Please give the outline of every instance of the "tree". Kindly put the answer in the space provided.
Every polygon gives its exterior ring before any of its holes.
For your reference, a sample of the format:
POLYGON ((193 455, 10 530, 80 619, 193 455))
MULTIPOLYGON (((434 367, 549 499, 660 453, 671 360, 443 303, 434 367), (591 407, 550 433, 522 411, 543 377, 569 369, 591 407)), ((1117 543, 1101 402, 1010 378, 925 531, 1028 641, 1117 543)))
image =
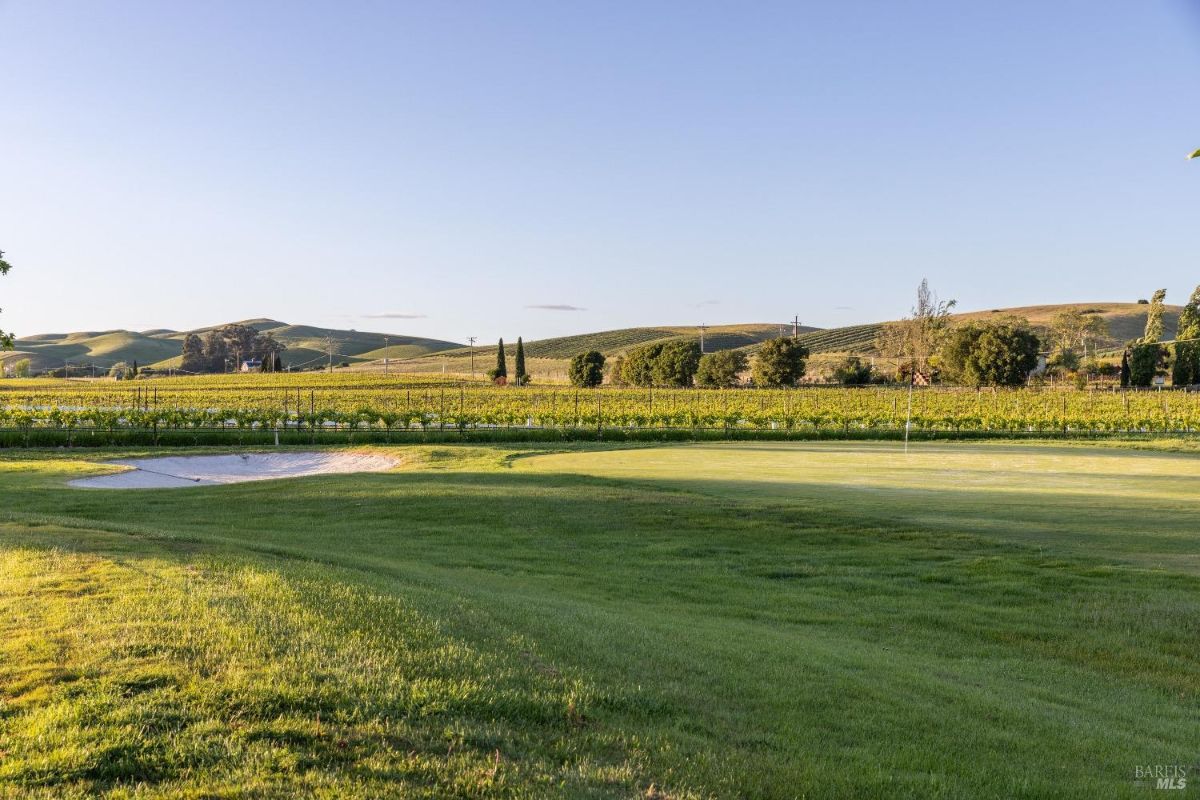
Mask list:
POLYGON ((280 353, 276 351, 273 358, 273 372, 282 372, 284 368, 283 365, 280 353))
POLYGON ((645 345, 630 350, 620 362, 620 379, 623 384, 635 386, 652 386, 654 382, 653 369, 653 364, 664 346, 660 343, 645 345))
POLYGON ((954 300, 940 301, 935 293, 929 288, 927 279, 923 279, 918 288, 917 301, 908 317, 900 321, 885 323, 877 338, 877 347, 885 355, 896 358, 909 373, 920 372, 927 375, 931 372, 931 359, 936 353, 946 333, 951 309, 957 304, 954 300))
MULTIPOLYGON (((10 332, 6 332, 0 329, 0 350, 8 350, 13 348, 14 344, 14 335, 10 332)), ((3 259, 4 253, 0 250, 0 276, 7 275, 11 269, 11 265, 3 259)))
POLYGON ((805 360, 809 354, 809 350, 793 338, 778 338, 764 341, 753 361, 752 378, 756 386, 773 388, 789 386, 793 386, 804 376, 806 365, 805 360))
POLYGON ((495 382, 500 383, 506 382, 507 378, 506 356, 503 338, 499 339, 496 367, 488 372, 489 378, 495 382))
POLYGON ((132 364, 131 369, 131 377, 137 377, 139 373, 139 366, 137 360, 135 359, 132 364))
POLYGON ((978 386, 1016 386, 1024 384, 1032 370, 1037 366, 1040 341, 1025 320, 1016 317, 985 322, 968 322, 952 329, 941 350, 943 367, 950 375, 962 383, 978 386))
POLYGON ((1148 311, 1144 335, 1139 343, 1150 344, 1161 342, 1163 333, 1163 322, 1164 304, 1166 293, 1166 289, 1158 289, 1152 296, 1148 311))
POLYGON ((1129 351, 1125 350, 1122 355, 1122 360, 1119 373, 1120 377, 1120 384, 1122 388, 1129 388, 1131 380, 1131 373, 1129 359, 1129 351))
POLYGON ((208 363, 205 353, 205 345, 200 336, 194 333, 190 333, 185 336, 183 343, 182 357, 180 367, 184 371, 196 373, 208 371, 208 363))
POLYGON ((224 372, 228 355, 226 342, 219 330, 214 329, 205 334, 203 347, 205 366, 204 372, 224 372))
POLYGON ((1065 356, 1065 360, 1071 360, 1066 354, 1071 353, 1087 358, 1089 345, 1108 334, 1108 322, 1096 312, 1089 313, 1074 307, 1060 312, 1051 320, 1049 332, 1058 354, 1065 356))
POLYGON ((740 384, 740 374, 748 368, 749 359, 745 353, 739 350, 723 350, 714 353, 702 355, 699 360, 696 376, 696 385, 707 388, 730 388, 740 384))
POLYGON ((651 370, 654 383, 658 385, 678 388, 691 387, 698 367, 701 355, 698 341, 687 340, 683 341, 671 341, 664 344, 652 364, 651 370))
POLYGON ((619 354, 609 362, 606 368, 609 375, 610 383, 614 386, 618 386, 622 387, 628 385, 624 375, 624 369, 626 361, 626 355, 619 354))
POLYGON ((637 386, 652 386, 657 385, 683 387, 691 385, 699 364, 700 355, 698 342, 693 340, 680 340, 661 343, 653 343, 632 349, 626 355, 620 366, 620 380, 627 384, 637 386))
POLYGON ((1200 383, 1200 285, 1194 291, 1180 315, 1176 334, 1175 357, 1172 374, 1172 383, 1177 386, 1185 386, 1200 383))
POLYGON ((591 388, 598 386, 603 382, 605 359, 604 355, 598 351, 594 350, 578 354, 571 359, 568 371, 571 384, 578 387, 591 388))
POLYGON ((518 386, 525 385, 529 382, 530 377, 526 371, 525 355, 522 338, 518 337, 515 359, 515 372, 516 381, 518 386))
POLYGON ((871 381, 873 369, 870 363, 864 363, 858 356, 847 356, 841 363, 834 367, 832 374, 834 380, 844 385, 865 385, 871 381))
POLYGON ((1154 342, 1137 344, 1132 347, 1129 352, 1129 385, 1135 387, 1148 387, 1152 385, 1154 378, 1165 364, 1166 350, 1161 344, 1154 342))

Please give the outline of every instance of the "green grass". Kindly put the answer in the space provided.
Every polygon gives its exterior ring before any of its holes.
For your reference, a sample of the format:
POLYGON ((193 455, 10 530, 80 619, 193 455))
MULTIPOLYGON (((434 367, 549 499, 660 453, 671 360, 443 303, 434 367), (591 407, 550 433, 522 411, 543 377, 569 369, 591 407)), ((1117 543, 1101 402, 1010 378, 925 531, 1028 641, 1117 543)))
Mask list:
POLYGON ((905 458, 895 443, 714 444, 633 447, 427 446, 392 449, 406 460, 398 472, 171 491, 109 492, 65 489, 65 479, 103 469, 68 451, 3 453, 0 468, 0 797, 1135 797, 1135 765, 1193 763, 1199 723, 1200 566, 1194 520, 1200 518, 1200 459, 1186 443, 1168 449, 1000 444, 920 444, 905 458))

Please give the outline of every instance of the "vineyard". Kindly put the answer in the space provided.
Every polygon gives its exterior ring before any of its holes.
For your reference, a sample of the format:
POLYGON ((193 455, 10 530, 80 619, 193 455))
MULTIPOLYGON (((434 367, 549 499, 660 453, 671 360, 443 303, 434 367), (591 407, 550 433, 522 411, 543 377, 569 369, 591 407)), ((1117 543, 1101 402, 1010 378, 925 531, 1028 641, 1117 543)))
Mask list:
MULTIPOLYGON (((281 432, 285 434, 372 433, 388 436, 406 431, 575 430, 777 432, 783 435, 825 435, 886 436, 904 430, 910 411, 908 391, 897 387, 700 390, 612 388, 581 390, 565 387, 496 387, 485 383, 449 382, 433 376, 358 374, 302 374, 267 376, 254 374, 140 381, 133 385, 109 381, 17 380, 0 383, 0 429, 17 433, 4 441, 17 444, 46 440, 33 434, 49 431, 85 434, 149 431, 156 433, 196 431, 281 432)), ((914 391, 911 401, 911 430, 923 432, 1015 434, 1188 433, 1200 429, 1200 394, 1161 392, 933 388, 914 391)))

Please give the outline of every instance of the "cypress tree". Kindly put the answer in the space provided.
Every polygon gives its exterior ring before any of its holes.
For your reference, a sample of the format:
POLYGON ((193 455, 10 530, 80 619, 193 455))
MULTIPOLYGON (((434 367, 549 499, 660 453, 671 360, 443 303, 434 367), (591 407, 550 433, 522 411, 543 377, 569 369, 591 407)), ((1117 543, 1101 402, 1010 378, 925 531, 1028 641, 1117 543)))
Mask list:
POLYGON ((1130 384, 1130 376, 1129 353, 1127 349, 1123 354, 1120 369, 1120 384, 1122 388, 1128 388, 1130 384))
POLYGON ((504 342, 501 337, 498 345, 498 349, 496 367, 488 373, 489 377, 494 381, 507 377, 506 356, 504 342))
POLYGON ((138 364, 137 360, 135 359, 132 364, 132 375, 136 377, 139 371, 138 364))
POLYGON ((529 378, 525 368, 525 358, 522 337, 518 337, 515 361, 515 373, 516 381, 518 386, 525 384, 529 378))

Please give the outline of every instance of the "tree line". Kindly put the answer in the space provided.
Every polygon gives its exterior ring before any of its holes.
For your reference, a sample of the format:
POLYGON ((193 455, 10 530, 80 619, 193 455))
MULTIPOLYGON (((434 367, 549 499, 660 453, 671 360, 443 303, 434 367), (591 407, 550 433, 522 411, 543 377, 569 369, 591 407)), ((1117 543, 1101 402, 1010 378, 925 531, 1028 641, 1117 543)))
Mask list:
POLYGON ((287 348, 275 339, 271 333, 262 333, 249 326, 237 324, 230 324, 207 332, 203 337, 195 333, 188 333, 183 342, 181 370, 196 373, 208 373, 225 372, 229 363, 236 372, 244 362, 260 361, 259 369, 265 372, 282 371, 281 353, 287 348))

